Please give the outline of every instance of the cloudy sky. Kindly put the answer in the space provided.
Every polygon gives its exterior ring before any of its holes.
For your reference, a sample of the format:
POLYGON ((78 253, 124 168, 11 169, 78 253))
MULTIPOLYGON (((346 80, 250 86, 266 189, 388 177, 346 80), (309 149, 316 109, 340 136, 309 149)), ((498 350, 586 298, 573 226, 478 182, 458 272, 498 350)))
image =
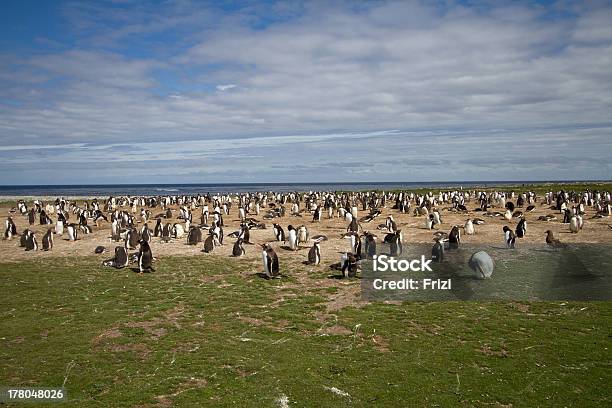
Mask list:
POLYGON ((612 2, 480 2, 476 1, 370 2, 234 1, 230 2, 170 1, 39 1, 5 0, 0 3, 0 184, 393 181, 612 179, 612 2))

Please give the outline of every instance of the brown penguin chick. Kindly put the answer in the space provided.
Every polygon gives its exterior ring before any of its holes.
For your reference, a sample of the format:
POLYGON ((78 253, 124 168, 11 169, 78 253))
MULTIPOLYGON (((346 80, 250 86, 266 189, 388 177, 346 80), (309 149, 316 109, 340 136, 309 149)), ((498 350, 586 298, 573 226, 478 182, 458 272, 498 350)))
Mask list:
POLYGON ((546 233, 547 234, 546 239, 546 243, 550 246, 554 248, 565 248, 568 246, 564 243, 563 243, 554 237, 553 233, 551 230, 547 230, 546 233))

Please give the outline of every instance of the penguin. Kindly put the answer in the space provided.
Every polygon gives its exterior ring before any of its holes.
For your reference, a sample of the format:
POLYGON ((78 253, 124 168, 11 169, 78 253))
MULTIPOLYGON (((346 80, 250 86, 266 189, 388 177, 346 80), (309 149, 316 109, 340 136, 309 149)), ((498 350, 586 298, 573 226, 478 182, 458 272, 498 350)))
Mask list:
POLYGON ((287 228, 287 236, 289 248, 294 251, 299 249, 298 246, 297 233, 293 226, 289 225, 287 228))
POLYGON ((515 234, 508 226, 504 226, 503 228, 504 236, 505 241, 508 248, 515 248, 516 235, 515 234))
POLYGON ((169 242, 171 239, 172 231, 172 227, 170 223, 166 223, 163 227, 161 233, 161 238, 162 242, 169 242))
POLYGON ((273 231, 277 241, 279 241, 286 242, 285 235, 283 228, 278 224, 273 224, 273 231))
POLYGON ((527 227, 527 223, 525 219, 523 219, 525 218, 521 219, 517 225, 515 232, 515 233, 518 238, 522 238, 526 235, 527 227))
POLYGON ((244 224, 241 224, 241 229, 238 236, 240 238, 243 240, 243 243, 250 244, 251 244, 250 239, 250 231, 248 225, 244 224))
POLYGON ((126 248, 133 250, 138 246, 140 239, 140 237, 136 230, 134 228, 127 230, 127 234, 125 240, 125 244, 126 248))
POLYGON ((65 224, 63 219, 62 218, 61 220, 59 216, 55 227, 55 233, 58 235, 63 235, 64 230, 64 226, 65 224))
POLYGON ((385 238, 385 241, 389 243, 390 247, 390 256, 398 256, 402 254, 403 250, 402 242, 401 237, 400 231, 398 231, 392 234, 388 234, 385 238))
POLYGON ((129 262, 128 254, 126 248, 122 246, 119 246, 115 247, 115 255, 113 265, 114 267, 119 269, 123 268, 127 266, 129 262))
POLYGON ((43 240, 42 242, 44 251, 52 250, 53 248, 53 236, 54 232, 52 228, 48 228, 47 233, 43 236, 43 240))
POLYGON ((357 233, 359 230, 359 225, 356 218, 353 218, 350 222, 347 228, 347 231, 353 232, 357 233))
POLYGON ((507 209, 505 212, 504 217, 507 221, 511 221, 513 216, 513 214, 511 210, 507 209))
POLYGON ((395 221, 393 218, 393 216, 389 215, 387 218, 386 222, 386 226, 389 232, 391 233, 395 233, 397 229, 397 226, 395 221))
POLYGON ((304 244, 308 242, 309 237, 309 233, 307 228, 303 225, 297 228, 297 239, 298 245, 302 243, 304 244))
POLYGON ((151 231, 148 227, 147 223, 145 222, 140 234, 141 239, 149 243, 151 242, 151 231))
POLYGON ((366 255, 368 259, 372 259, 376 254, 377 247, 376 246, 376 238, 373 234, 366 232, 365 235, 365 247, 366 255))
POLYGON ((184 229, 182 225, 177 223, 176 222, 173 226, 173 235, 178 239, 182 238, 184 235, 184 229))
POLYGON ((138 255, 138 260, 139 272, 142 273, 151 271, 155 271, 152 266, 153 258, 152 252, 150 246, 148 242, 142 239, 138 242, 140 245, 138 255))
POLYGON ((213 251, 214 249, 215 244, 214 243, 214 238, 215 238, 213 234, 209 234, 205 240, 204 241, 204 247, 203 251, 206 253, 209 253, 213 251))
POLYGON ((319 205, 318 204, 314 211, 313 216, 313 222, 320 222, 321 218, 321 206, 319 205))
POLYGON ((565 209, 564 212, 564 216, 563 221, 562 223, 566 224, 570 223, 571 214, 571 210, 567 209, 565 209))
POLYGON ((187 241, 188 245, 196 245, 200 242, 202 241, 202 232, 199 228, 192 226, 188 234, 187 241))
POLYGON ((434 244, 432 248, 432 253, 431 257, 434 262, 442 262, 444 259, 444 246, 440 239, 436 239, 434 244))
POLYGON ((468 219, 465 224, 464 226, 464 230, 466 235, 474 235, 475 233, 475 229, 472 220, 468 219))
POLYGON ((246 218, 246 213, 244 207, 240 206, 242 207, 239 207, 239 218, 241 222, 244 222, 246 218))
POLYGON ((8 217, 5 223, 5 229, 4 238, 10 240, 12 239, 12 236, 17 235, 17 231, 16 226, 13 220, 12 221, 12 217, 8 217))
POLYGON ((459 228, 455 225, 451 230, 448 236, 449 248, 450 249, 457 249, 459 246, 461 238, 460 236, 460 232, 459 228))
POLYGON ((69 239, 69 241, 76 241, 78 238, 78 228, 76 224, 72 223, 67 226, 67 230, 69 239))
POLYGON ((105 252, 106 250, 107 249, 103 246, 97 246, 94 251, 95 254, 101 254, 105 252))
POLYGON ((38 246, 35 234, 34 232, 28 230, 28 232, 26 240, 25 250, 28 251, 34 251, 38 250, 38 246))
POLYGON ((30 226, 34 225, 35 223, 35 211, 33 207, 29 212, 28 215, 28 221, 30 226))
POLYGON ((354 232, 349 232, 343 236, 347 237, 346 238, 350 237, 351 241, 351 250, 354 255, 359 259, 361 258, 362 252, 362 244, 361 239, 358 233, 354 232))
POLYGON ((26 246, 27 241, 29 233, 29 229, 25 229, 22 233, 20 237, 20 242, 19 246, 25 248, 26 246))
POLYGON ((269 244, 262 244, 262 256, 264 273, 268 279, 280 277, 279 269, 280 271, 279 260, 277 254, 269 244))
POLYGON ((439 211, 436 209, 435 209, 432 214, 433 216, 434 225, 438 225, 442 223, 441 217, 439 211))
POLYGON ((341 270, 344 278, 349 277, 356 277, 358 267, 358 263, 356 257, 351 253, 343 253, 341 260, 341 270))
POLYGON ((425 228, 429 230, 430 230, 433 228, 434 224, 434 218, 433 214, 428 214, 430 215, 426 217, 425 222, 425 228))
POLYGON ((312 265, 319 265, 321 260, 320 243, 319 241, 315 241, 308 254, 308 262, 312 265))
POLYGON ((579 231, 578 219, 577 218, 574 214, 570 219, 569 226, 570 232, 573 233, 578 233, 579 231))
POLYGON ((161 236, 162 230, 162 223, 161 218, 157 218, 155 227, 154 228, 154 237, 157 237, 161 236))
POLYGON ((232 255, 235 257, 239 257, 245 255, 245 250, 243 246, 243 242, 242 238, 238 238, 234 244, 233 247, 232 251, 232 255))

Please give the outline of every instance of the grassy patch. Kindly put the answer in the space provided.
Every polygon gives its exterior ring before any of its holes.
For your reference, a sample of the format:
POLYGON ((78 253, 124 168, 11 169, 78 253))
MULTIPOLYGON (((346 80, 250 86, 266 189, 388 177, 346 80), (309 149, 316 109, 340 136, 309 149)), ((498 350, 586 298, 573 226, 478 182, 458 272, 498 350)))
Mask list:
POLYGON ((0 264, 3 290, 0 331, 0 384, 15 386, 60 386, 65 382, 69 400, 66 406, 279 406, 279 399, 287 398, 290 406, 511 406, 610 406, 610 321, 612 309, 610 302, 457 302, 382 304, 328 310, 327 301, 359 285, 327 279, 328 272, 309 273, 296 263, 283 280, 266 281, 256 276, 259 263, 200 256, 196 257, 166 257, 157 262, 157 272, 144 275, 100 267, 97 258, 87 257, 0 264))

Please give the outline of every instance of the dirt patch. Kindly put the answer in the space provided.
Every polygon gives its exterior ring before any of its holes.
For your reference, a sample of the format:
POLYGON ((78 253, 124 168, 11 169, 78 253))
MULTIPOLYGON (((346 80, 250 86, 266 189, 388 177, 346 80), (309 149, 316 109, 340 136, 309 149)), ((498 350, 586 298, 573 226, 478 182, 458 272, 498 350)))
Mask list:
POLYGON ((334 326, 330 326, 323 328, 320 332, 320 333, 330 335, 348 335, 353 334, 351 330, 343 326, 339 325, 332 325, 334 326))
POLYGON ((151 352, 147 345, 140 343, 134 344, 114 344, 109 347, 108 351, 115 353, 122 352, 130 352, 135 353, 138 358, 142 360, 146 360, 150 356, 151 352))
POLYGON ((487 345, 483 345, 480 349, 477 349, 477 351, 488 356, 494 356, 498 357, 505 358, 509 357, 509 352, 503 347, 500 348, 500 350, 495 350, 491 349, 491 347, 487 345))
POLYGON ((388 342, 383 336, 375 334, 376 335, 372 335, 371 340, 373 344, 375 349, 381 352, 385 353, 390 351, 388 342))
POLYGON ((129 322, 124 324, 125 327, 134 328, 141 328, 150 335, 153 340, 157 340, 167 334, 168 330, 165 328, 159 326, 172 325, 178 329, 182 329, 179 321, 185 310, 183 304, 179 304, 174 308, 163 313, 162 317, 156 317, 149 320, 137 322, 129 322))
POLYGON ((528 313, 530 308, 530 305, 526 304, 513 302, 514 303, 510 303, 510 306, 514 309, 519 311, 523 313, 528 313))
POLYGON ((99 344, 107 340, 108 339, 115 339, 120 337, 123 335, 121 331, 116 327, 112 327, 104 331, 97 336, 93 338, 92 343, 95 345, 99 344))

